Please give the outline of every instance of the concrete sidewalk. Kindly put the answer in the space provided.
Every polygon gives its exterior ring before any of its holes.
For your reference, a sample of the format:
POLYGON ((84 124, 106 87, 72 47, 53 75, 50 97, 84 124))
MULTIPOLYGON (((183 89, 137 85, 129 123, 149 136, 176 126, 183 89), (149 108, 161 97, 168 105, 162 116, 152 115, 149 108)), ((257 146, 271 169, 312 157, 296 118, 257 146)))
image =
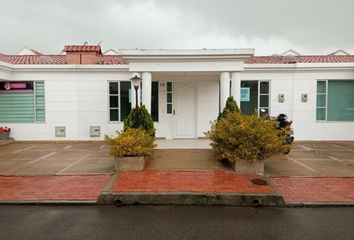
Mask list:
MULTIPOLYGON (((252 205, 284 206, 305 205, 354 205, 354 142, 296 142, 290 154, 275 156, 265 162, 265 177, 271 185, 265 186, 254 185, 250 180, 260 177, 256 175, 244 175, 236 174, 215 159, 210 148, 205 147, 207 141, 196 142, 188 141, 197 148, 192 149, 182 148, 173 149, 173 141, 166 142, 160 141, 160 148, 155 151, 145 170, 141 172, 126 172, 113 175, 113 159, 108 152, 108 147, 101 142, 87 143, 42 143, 26 142, 0 146, 0 202, 27 203, 68 203, 72 202, 81 203, 98 203, 143 204, 252 205)), ((184 145, 185 141, 177 142, 184 145)))

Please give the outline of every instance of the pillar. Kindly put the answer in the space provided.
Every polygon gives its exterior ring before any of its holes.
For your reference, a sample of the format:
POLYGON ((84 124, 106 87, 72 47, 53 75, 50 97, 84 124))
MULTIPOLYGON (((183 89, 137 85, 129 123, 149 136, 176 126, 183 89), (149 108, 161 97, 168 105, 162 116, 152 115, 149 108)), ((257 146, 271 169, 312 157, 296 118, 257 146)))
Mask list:
POLYGON ((222 72, 220 75, 220 106, 219 111, 222 112, 226 104, 227 98, 229 97, 230 93, 230 73, 228 72, 222 72))
POLYGON ((240 97, 241 79, 241 72, 232 72, 231 75, 231 96, 233 96, 235 100, 236 101, 238 106, 240 107, 240 97))
POLYGON ((145 105, 145 106, 149 113, 151 113, 151 94, 152 88, 151 90, 152 80, 152 74, 149 72, 145 72, 143 73, 142 74, 142 104, 145 105))

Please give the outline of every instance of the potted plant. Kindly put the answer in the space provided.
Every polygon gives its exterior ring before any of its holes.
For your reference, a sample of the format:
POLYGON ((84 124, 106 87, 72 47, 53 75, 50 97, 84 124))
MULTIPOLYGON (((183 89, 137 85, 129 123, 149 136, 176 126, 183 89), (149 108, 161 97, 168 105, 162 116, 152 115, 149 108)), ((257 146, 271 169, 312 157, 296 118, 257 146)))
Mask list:
POLYGON ((148 158, 153 152, 155 138, 142 129, 129 128, 125 131, 119 131, 117 137, 113 138, 106 136, 105 137, 106 142, 111 146, 110 151, 111 155, 115 157, 115 169, 118 171, 136 170, 139 171, 143 170, 146 162, 148 158))
POLYGON ((9 128, 5 126, 6 127, 0 127, 0 140, 7 140, 9 139, 10 131, 11 133, 11 128, 9 128))
POLYGON ((206 135, 211 141, 211 145, 213 149, 216 159, 231 164, 236 172, 249 173, 256 173, 262 175, 264 171, 264 160, 274 155, 282 152, 284 147, 284 135, 279 134, 279 130, 276 129, 274 121, 266 118, 260 118, 255 114, 250 116, 244 115, 239 112, 238 108, 234 111, 226 110, 226 114, 224 114, 216 121, 212 125, 211 130, 206 133, 206 135))
POLYGON ((130 114, 127 117, 124 122, 124 130, 116 133, 118 133, 117 137, 113 138, 108 136, 105 136, 106 143, 110 144, 111 148, 111 153, 115 158, 115 168, 117 171, 136 170, 143 170, 148 157, 152 154, 155 146, 155 130, 152 118, 145 106, 137 106, 131 110, 130 114))

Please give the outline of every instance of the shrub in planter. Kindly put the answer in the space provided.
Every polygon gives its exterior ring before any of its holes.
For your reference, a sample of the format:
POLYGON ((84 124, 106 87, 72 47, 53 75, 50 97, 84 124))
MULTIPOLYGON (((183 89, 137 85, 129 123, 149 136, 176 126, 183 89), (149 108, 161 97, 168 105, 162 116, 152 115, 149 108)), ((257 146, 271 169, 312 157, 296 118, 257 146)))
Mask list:
POLYGON ((104 140, 111 146, 110 152, 112 156, 119 157, 131 157, 150 156, 152 153, 155 146, 155 138, 146 132, 145 130, 133 128, 129 128, 125 131, 116 132, 118 133, 117 137, 113 138, 106 135, 104 140))
POLYGON ((136 170, 143 170, 148 157, 153 153, 153 148, 156 146, 154 142, 155 141, 155 137, 145 131, 145 130, 137 128, 129 128, 124 131, 118 132, 117 137, 113 138, 106 135, 105 138, 106 143, 110 144, 111 147, 110 152, 115 158, 115 162, 114 166, 117 171, 136 170))
POLYGON ((132 109, 130 113, 124 121, 124 131, 125 131, 130 128, 135 128, 142 129, 149 133, 151 136, 155 136, 155 130, 152 118, 148 111, 147 110, 144 105, 142 106, 138 106, 132 109))
POLYGON ((238 161, 247 161, 256 165, 258 161, 262 161, 274 155, 282 152, 284 148, 284 135, 279 132, 276 128, 273 121, 265 118, 260 118, 256 115, 249 116, 236 112, 231 112, 213 123, 210 131, 205 134, 212 141, 211 143, 216 159, 222 161, 227 161, 234 164, 238 161))

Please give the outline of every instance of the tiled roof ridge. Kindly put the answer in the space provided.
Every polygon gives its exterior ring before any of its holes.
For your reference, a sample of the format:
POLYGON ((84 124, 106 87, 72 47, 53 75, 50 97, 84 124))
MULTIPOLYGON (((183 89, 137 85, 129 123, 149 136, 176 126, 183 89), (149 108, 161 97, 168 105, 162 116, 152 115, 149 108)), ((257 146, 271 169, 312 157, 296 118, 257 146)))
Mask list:
MULTIPOLYGON (((53 54, 39 55, 7 55, 3 54, 1 55, 0 56, 0 61, 12 64, 36 64, 40 65, 51 64, 67 64, 66 59, 66 55, 53 54)), ((98 65, 102 64, 107 65, 116 65, 127 64, 126 60, 121 56, 119 55, 102 55, 97 57, 98 62, 97 63, 98 65)))
POLYGON ((289 56, 273 55, 271 56, 252 56, 245 60, 246 65, 247 64, 283 64, 306 63, 343 63, 347 62, 354 63, 354 55, 309 55, 293 56, 289 56))

